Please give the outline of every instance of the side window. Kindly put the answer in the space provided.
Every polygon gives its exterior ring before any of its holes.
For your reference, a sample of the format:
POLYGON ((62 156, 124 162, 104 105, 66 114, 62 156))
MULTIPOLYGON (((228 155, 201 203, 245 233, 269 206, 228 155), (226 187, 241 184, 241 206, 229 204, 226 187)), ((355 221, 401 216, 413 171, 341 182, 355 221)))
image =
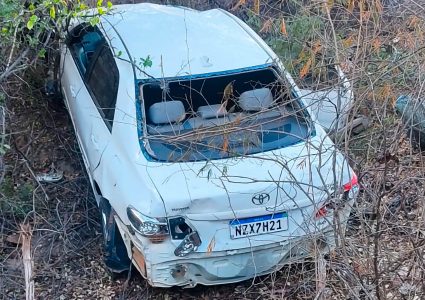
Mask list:
POLYGON ((86 74, 88 67, 93 59, 95 54, 99 48, 103 43, 103 38, 99 31, 94 27, 87 24, 81 24, 71 31, 67 43, 73 57, 80 71, 83 76, 86 74))
POLYGON ((112 54, 105 41, 96 54, 93 61, 93 65, 89 66, 86 82, 102 115, 109 128, 112 129, 114 115, 119 81, 119 72, 112 54))
POLYGON ((90 93, 103 119, 111 131, 112 127, 118 89, 119 77, 119 73, 112 53, 108 47, 108 44, 98 28, 94 27, 87 23, 83 23, 72 30, 69 35, 66 42, 71 54, 90 93))

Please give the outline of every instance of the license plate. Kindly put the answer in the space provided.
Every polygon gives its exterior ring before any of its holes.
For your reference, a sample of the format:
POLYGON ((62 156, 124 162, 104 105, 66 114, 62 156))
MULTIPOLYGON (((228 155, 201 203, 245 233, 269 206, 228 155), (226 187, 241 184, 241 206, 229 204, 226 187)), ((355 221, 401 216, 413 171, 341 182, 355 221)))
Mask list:
POLYGON ((243 237, 259 235, 263 234, 276 232, 283 231, 288 229, 288 214, 285 212, 281 213, 277 213, 270 215, 249 218, 239 219, 234 220, 229 223, 230 227, 230 235, 232 239, 242 238, 243 237))

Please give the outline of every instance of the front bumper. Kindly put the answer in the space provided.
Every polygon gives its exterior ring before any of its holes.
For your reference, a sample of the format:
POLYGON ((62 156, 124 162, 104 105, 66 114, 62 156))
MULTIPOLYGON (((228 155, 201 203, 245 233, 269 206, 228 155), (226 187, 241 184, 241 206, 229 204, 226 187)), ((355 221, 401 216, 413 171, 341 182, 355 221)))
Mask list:
POLYGON ((269 274, 279 270, 285 265, 302 260, 307 257, 314 257, 318 251, 328 253, 334 246, 334 233, 331 227, 324 228, 318 233, 290 239, 279 243, 274 243, 245 249, 222 251, 216 251, 205 253, 194 252, 183 258, 175 256, 172 250, 176 247, 168 239, 159 244, 144 245, 136 236, 131 234, 127 227, 116 217, 117 224, 127 248, 128 253, 133 263, 142 275, 153 287, 170 287, 174 286, 193 287, 198 284, 207 285, 212 285, 232 283, 250 279, 254 277, 269 274))

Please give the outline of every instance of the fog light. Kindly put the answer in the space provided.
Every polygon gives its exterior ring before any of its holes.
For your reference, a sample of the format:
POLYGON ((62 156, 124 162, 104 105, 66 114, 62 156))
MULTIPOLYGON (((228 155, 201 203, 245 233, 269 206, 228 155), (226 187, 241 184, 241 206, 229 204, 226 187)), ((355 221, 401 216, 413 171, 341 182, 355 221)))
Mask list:
POLYGON ((192 252, 197 250, 199 245, 201 244, 201 241, 199 236, 197 232, 192 232, 185 237, 178 247, 174 250, 174 254, 177 256, 182 257, 187 255, 192 252))
POLYGON ((170 218, 169 221, 169 230, 172 238, 176 240, 183 240, 186 236, 194 231, 185 221, 186 220, 182 217, 179 217, 175 218, 170 218))
POLYGON ((181 265, 176 265, 176 267, 172 269, 170 273, 171 273, 172 277, 176 279, 184 277, 186 275, 187 269, 185 266, 181 265))

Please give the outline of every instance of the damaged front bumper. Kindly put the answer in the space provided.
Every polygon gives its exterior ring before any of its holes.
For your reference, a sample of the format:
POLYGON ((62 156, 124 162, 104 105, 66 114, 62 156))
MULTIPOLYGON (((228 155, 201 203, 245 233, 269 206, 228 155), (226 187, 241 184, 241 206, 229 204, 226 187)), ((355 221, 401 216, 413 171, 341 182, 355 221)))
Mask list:
POLYGON ((314 257, 318 252, 327 253, 334 247, 335 238, 333 228, 329 226, 314 234, 302 236, 271 244, 235 250, 203 252, 193 252, 184 257, 177 257, 174 253, 176 246, 169 238, 160 243, 141 242, 143 238, 131 233, 129 229, 116 217, 117 224, 127 248, 128 254, 136 268, 151 285, 157 287, 170 287, 174 286, 193 287, 198 284, 207 285, 212 285, 232 283, 250 279, 254 277, 269 274, 279 270, 285 265, 302 260, 307 257, 314 257))

